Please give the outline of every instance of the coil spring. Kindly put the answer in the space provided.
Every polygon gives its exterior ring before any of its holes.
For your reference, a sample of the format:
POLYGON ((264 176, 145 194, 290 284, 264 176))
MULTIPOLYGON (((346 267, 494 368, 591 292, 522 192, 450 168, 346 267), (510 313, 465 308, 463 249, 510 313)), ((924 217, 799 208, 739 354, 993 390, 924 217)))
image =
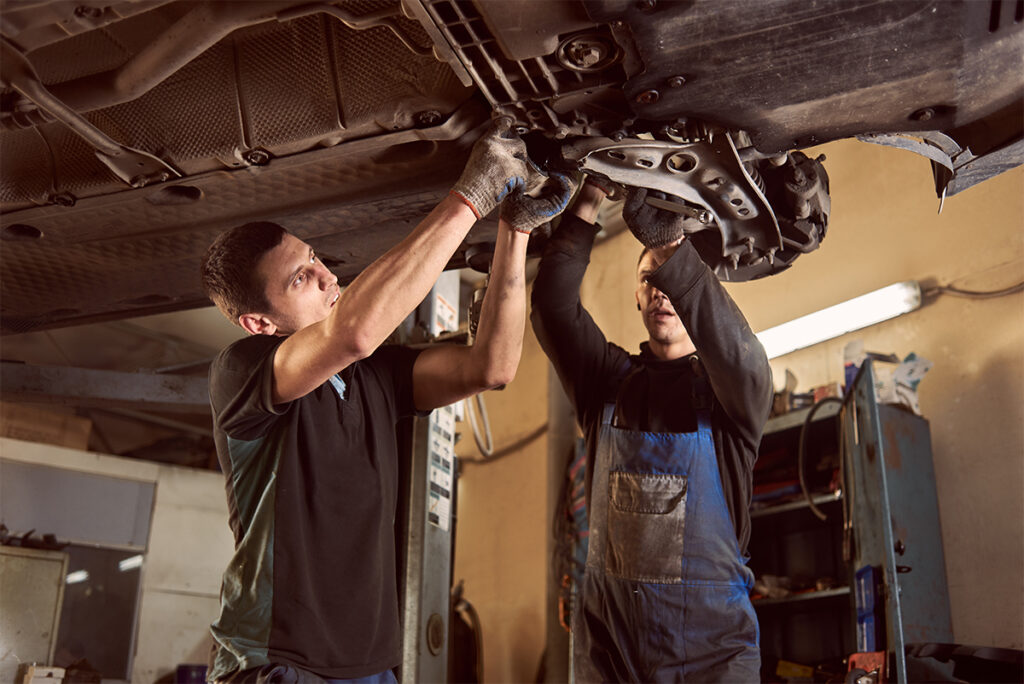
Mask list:
POLYGON ((766 184, 755 164, 751 162, 744 162, 743 167, 762 193, 762 194, 766 192, 766 184))

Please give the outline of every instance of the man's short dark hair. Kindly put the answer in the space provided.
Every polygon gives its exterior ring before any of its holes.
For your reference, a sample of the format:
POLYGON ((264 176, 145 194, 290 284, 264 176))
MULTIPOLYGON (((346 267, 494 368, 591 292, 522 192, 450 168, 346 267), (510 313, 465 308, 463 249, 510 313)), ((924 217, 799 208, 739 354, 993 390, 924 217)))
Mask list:
POLYGON ((262 221, 248 223, 228 230, 218 235, 207 251, 201 266, 202 283, 206 294, 229 320, 237 324, 240 315, 247 313, 266 313, 269 307, 265 294, 265 286, 258 274, 257 267, 262 256, 280 244, 287 230, 275 223, 262 221))

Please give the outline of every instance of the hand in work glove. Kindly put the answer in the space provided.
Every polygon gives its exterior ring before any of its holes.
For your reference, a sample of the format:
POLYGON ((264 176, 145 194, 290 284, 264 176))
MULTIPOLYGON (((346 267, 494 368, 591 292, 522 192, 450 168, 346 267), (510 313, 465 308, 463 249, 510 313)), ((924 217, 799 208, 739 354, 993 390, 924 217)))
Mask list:
POLYGON ((518 189, 507 197, 502 203, 501 218, 510 224, 516 231, 528 234, 535 228, 551 220, 563 212, 575 191, 577 184, 570 176, 560 173, 551 173, 540 187, 534 192, 518 189))
POLYGON ((623 186, 616 183, 606 178, 593 175, 587 175, 585 179, 585 183, 594 187, 602 191, 609 200, 616 201, 623 199, 625 190, 623 186))
POLYGON ((464 171, 451 191, 471 208, 478 219, 488 214, 512 191, 526 187, 537 173, 529 163, 525 145, 511 130, 512 119, 502 116, 492 124, 487 133, 475 143, 464 171))
MULTIPOLYGON (((626 196, 623 208, 623 217, 627 226, 637 239, 647 248, 658 248, 679 241, 685 234, 684 227, 687 220, 694 221, 684 215, 667 210, 658 209, 645 203, 649 191, 645 188, 628 187, 626 191, 626 196)), ((665 199, 673 197, 657 191, 651 191, 651 196, 665 199)))

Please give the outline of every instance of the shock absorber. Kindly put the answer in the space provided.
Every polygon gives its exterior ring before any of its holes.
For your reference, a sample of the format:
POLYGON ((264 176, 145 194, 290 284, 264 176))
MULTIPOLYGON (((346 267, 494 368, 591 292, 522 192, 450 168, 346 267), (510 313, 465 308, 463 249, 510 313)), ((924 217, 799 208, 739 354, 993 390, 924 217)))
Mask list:
POLYGON ((743 167, 750 177, 753 182, 757 185, 762 194, 766 192, 766 184, 757 167, 754 162, 744 162, 743 167))

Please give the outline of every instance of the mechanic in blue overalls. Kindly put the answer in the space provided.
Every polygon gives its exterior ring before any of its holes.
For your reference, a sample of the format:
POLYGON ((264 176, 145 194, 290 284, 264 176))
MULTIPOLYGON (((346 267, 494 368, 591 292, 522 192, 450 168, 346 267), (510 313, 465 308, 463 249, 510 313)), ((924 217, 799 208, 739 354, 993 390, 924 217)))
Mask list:
POLYGON ((753 464, 772 399, 771 373, 764 350, 742 315, 684 233, 693 219, 646 205, 646 190, 628 189, 623 214, 626 224, 645 247, 637 267, 636 302, 649 336, 638 356, 607 340, 580 302, 580 288, 598 227, 593 224, 606 190, 589 177, 546 248, 532 292, 532 324, 574 407, 587 444, 587 502, 590 532, 586 568, 573 617, 573 668, 577 682, 759 682, 758 623, 748 595, 754 577, 746 565, 753 464))

